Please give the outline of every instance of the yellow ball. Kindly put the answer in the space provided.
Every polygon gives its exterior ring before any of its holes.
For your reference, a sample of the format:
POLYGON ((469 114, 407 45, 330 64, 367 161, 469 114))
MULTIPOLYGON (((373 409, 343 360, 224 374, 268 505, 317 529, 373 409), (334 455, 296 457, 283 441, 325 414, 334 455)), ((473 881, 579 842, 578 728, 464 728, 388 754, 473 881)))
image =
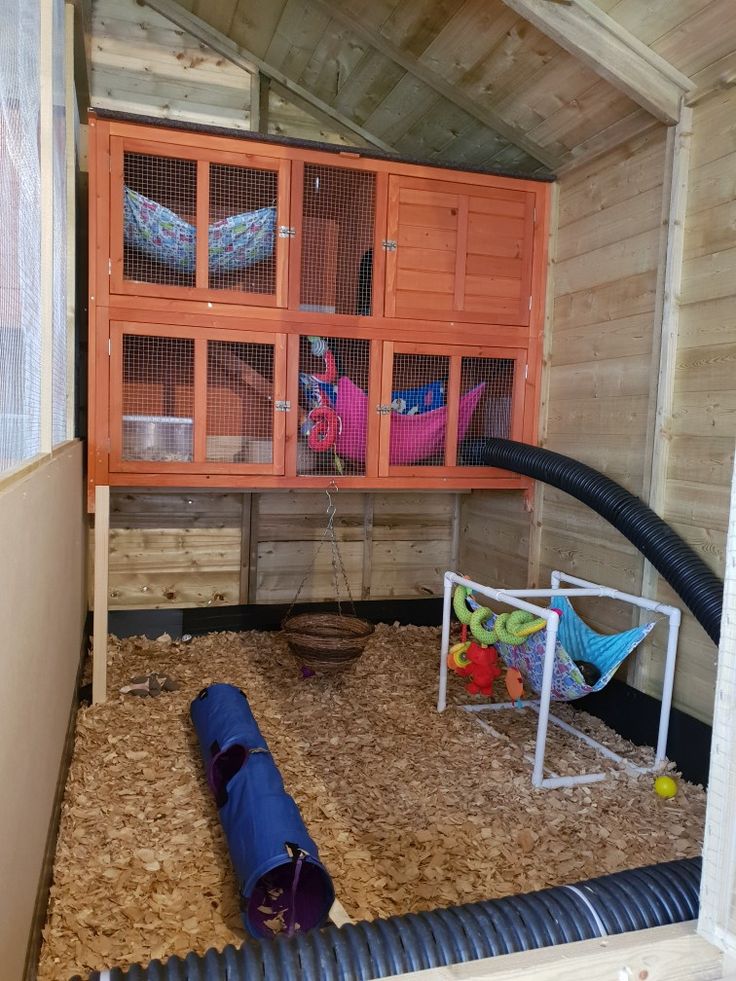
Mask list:
POLYGON ((655 780, 654 785, 655 792, 661 797, 665 799, 673 798, 676 795, 678 787, 677 783, 672 777, 666 776, 660 776, 655 780))

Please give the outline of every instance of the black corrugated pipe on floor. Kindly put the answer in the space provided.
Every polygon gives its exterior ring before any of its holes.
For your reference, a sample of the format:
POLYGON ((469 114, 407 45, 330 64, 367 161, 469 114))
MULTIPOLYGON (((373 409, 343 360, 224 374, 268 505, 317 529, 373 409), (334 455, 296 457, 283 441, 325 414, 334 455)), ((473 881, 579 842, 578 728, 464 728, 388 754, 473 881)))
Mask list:
POLYGON ((211 949, 203 956, 191 953, 185 958, 171 957, 167 962, 92 973, 88 981, 368 981, 397 974, 687 921, 698 917, 701 859, 681 860, 603 876, 583 882, 505 898, 313 931, 288 938, 250 942, 237 949, 229 945, 221 954, 211 949))
POLYGON ((568 493, 598 513, 634 544, 673 588, 716 644, 719 640, 723 594, 723 584, 691 547, 642 501, 615 482, 594 469, 566 456, 527 444, 498 438, 487 439, 481 454, 481 461, 485 465, 512 471, 549 484, 568 493))

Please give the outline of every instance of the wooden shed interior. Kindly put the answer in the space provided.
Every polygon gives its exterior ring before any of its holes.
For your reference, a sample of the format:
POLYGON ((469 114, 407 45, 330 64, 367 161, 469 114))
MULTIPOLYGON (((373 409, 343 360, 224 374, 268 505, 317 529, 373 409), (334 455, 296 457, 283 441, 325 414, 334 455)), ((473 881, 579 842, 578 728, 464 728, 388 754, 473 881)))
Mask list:
MULTIPOLYGON (((69 941, 75 929, 47 904, 62 812, 59 854, 81 849, 112 806, 94 795, 94 756, 75 765, 62 809, 73 746, 101 757, 122 727, 147 729, 118 688, 150 665, 149 638, 274 628, 291 602, 330 603, 335 599, 335 557, 324 547, 326 489, 338 507, 334 526, 348 589, 367 619, 438 627, 446 570, 501 590, 545 587, 553 570, 682 609, 669 757, 694 786, 709 781, 700 921, 574 946, 569 973, 559 973, 560 949, 482 960, 441 977, 615 977, 727 977, 735 958, 734 741, 728 717, 736 691, 736 529, 729 542, 736 411, 736 19, 730 0, 210 0, 0 0, 0 216, 0 527, 6 555, 0 604, 9 635, 1 709, 7 749, 0 757, 7 797, 0 819, 0 868, 11 887, 0 901, 0 952, 7 981, 56 981, 115 966, 124 941, 69 941), (594 510, 549 483, 483 463, 488 437, 512 439, 570 456, 617 482, 660 515, 726 585, 720 648, 640 549, 594 510), (94 705, 78 708, 80 685, 91 680, 94 705), (336 429, 325 436, 314 421, 336 416, 336 429), (251 249, 246 266, 231 257, 251 249)), ((666 681, 667 633, 654 629, 591 711, 633 742, 645 742, 666 681)), ((662 824, 687 825, 655 859, 688 857, 702 842, 703 792, 684 785, 662 824)), ((642 610, 587 596, 574 604, 591 628, 611 635, 643 624, 642 610)), ((197 649, 207 668, 180 667, 185 687, 231 677, 234 663, 216 639, 197 649)), ((440 634, 408 631, 408 657, 432 639, 432 668, 396 683, 401 698, 411 699, 411 685, 433 685, 440 634)), ((266 706, 279 685, 244 632, 250 683, 266 706)), ((329 710, 314 703, 294 740, 319 743, 329 710)), ((522 864, 502 881, 515 893, 546 885, 522 864)), ((187 948, 159 936, 148 955, 164 957, 187 948)), ((624 849, 606 872, 645 863, 624 849)), ((438 888, 421 909, 462 901, 438 888)), ((288 681, 283 699, 301 705, 302 689, 288 681)), ((347 913, 402 912, 388 903, 347 913)), ((535 798, 519 793, 518 808, 533 812, 535 798)), ((371 713, 355 688, 356 711, 371 713)))

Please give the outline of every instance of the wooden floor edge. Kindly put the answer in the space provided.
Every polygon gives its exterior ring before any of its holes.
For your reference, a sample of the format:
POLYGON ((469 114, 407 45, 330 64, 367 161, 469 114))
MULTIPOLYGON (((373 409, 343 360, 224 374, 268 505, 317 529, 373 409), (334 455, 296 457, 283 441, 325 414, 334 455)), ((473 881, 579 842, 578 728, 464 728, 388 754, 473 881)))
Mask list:
POLYGON ((573 943, 394 976, 417 981, 535 981, 643 981, 685 981, 717 981, 734 975, 723 974, 723 953, 697 934, 696 920, 685 923, 633 932, 605 938, 573 943))

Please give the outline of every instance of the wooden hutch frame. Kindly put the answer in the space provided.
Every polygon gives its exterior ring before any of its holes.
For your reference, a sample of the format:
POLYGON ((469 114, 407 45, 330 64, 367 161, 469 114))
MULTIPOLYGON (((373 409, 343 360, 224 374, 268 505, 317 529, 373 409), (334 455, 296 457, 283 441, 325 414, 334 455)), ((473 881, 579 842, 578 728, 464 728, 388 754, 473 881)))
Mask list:
POLYGON ((421 489, 456 491, 477 488, 530 490, 532 482, 511 472, 456 463, 461 358, 500 358, 513 360, 512 437, 531 443, 536 439, 544 321, 551 183, 413 164, 354 151, 322 149, 110 118, 89 114, 90 231, 88 508, 97 512, 95 558, 95 699, 105 698, 104 657, 107 623, 107 550, 110 487, 325 489, 335 480, 341 488, 362 490, 421 489), (202 427, 207 401, 207 341, 238 339, 274 345, 273 400, 298 405, 300 335, 370 340, 365 465, 362 475, 297 474, 298 412, 274 413, 271 464, 207 462, 202 427), (208 277, 208 236, 198 234, 192 285, 168 285, 124 279, 122 198, 124 151, 194 162, 197 229, 208 228, 211 163, 270 170, 278 174, 277 221, 285 237, 278 237, 273 294, 211 289, 208 277), (375 193, 370 316, 300 310, 302 233, 304 169, 309 164, 372 173, 375 193), (120 374, 121 332, 189 338, 194 347, 193 420, 193 463, 123 461, 119 429, 123 411, 120 374), (384 402, 391 399, 393 357, 413 354, 446 356, 448 368, 444 465, 396 466, 389 462, 390 415, 384 402), (397 259, 399 197, 417 202, 431 215, 434 201, 456 200, 457 246, 452 256, 443 257, 452 285, 439 305, 416 285, 402 271, 397 259), (524 215, 521 255, 498 259, 499 278, 478 276, 479 257, 470 255, 468 228, 472 219, 476 238, 492 237, 496 221, 502 237, 505 208, 524 215), (505 262, 521 273, 521 298, 505 299, 501 292, 505 262), (397 303, 397 280, 409 283, 397 303), (476 293, 465 306, 466 283, 476 293), (496 217, 484 213, 493 198, 496 217))

